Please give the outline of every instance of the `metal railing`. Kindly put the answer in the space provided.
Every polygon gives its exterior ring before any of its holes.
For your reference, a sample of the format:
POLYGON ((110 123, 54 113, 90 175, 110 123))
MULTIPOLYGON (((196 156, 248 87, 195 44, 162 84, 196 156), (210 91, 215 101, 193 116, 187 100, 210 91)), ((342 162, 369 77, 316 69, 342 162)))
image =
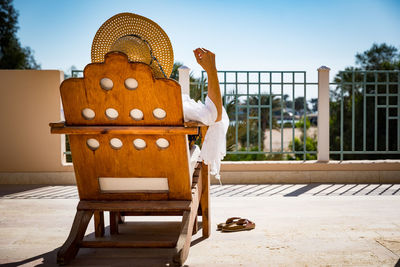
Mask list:
MULTIPOLYGON (((316 143, 315 137, 307 135, 307 121, 310 116, 306 107, 300 115, 303 121, 302 150, 295 149, 295 131, 298 108, 295 107, 296 94, 295 86, 300 86, 302 90, 303 107, 308 106, 307 91, 318 85, 318 82, 306 82, 306 73, 302 71, 219 71, 218 74, 221 90, 223 94, 223 102, 231 121, 230 129, 228 131, 228 154, 298 155, 302 155, 303 160, 315 158, 316 150, 307 150, 307 146, 312 142, 316 143), (285 110, 288 106, 288 101, 293 112, 289 117, 292 139, 289 147, 284 149, 284 128, 289 128, 284 124, 285 110), (275 128, 280 130, 280 149, 274 151, 272 143, 272 132, 275 128), (252 130, 251 120, 257 125, 257 142, 251 142, 252 130), (234 132, 234 146, 229 146, 229 131, 234 132), (269 148, 264 148, 264 133, 269 134, 269 148), (246 131, 241 133, 246 137, 240 139, 240 127, 246 126, 246 131), (285 86, 291 91, 291 95, 285 94, 285 86), (269 129, 262 129, 261 124, 267 124, 269 129), (267 88, 262 91, 262 86, 267 88), (261 99, 267 99, 266 103, 261 99), (285 100, 288 96, 290 101, 285 100), (303 76, 298 79, 298 75, 303 76)), ((331 86, 330 111, 330 147, 329 152, 332 158, 343 160, 345 157, 350 159, 383 158, 400 158, 400 71, 365 71, 355 70, 339 72, 334 82, 328 84, 331 86), (373 125, 366 120, 372 115, 373 125), (367 137, 373 137, 373 145, 367 137), (358 112, 362 106, 362 113, 358 112), (385 114, 379 114, 381 110, 385 114), (372 103, 369 98, 373 99, 372 103), (334 122, 338 122, 337 126, 334 122)), ((206 94, 207 84, 206 72, 202 72, 201 96, 203 101, 206 94)))
MULTIPOLYGON (((218 71, 220 88, 223 93, 223 102, 231 122, 227 140, 228 154, 233 154, 294 155, 301 154, 304 160, 307 159, 307 155, 316 155, 316 150, 307 151, 307 122, 307 101, 307 86, 314 85, 318 83, 306 83, 306 71, 218 71), (302 150, 295 150, 296 139, 295 134, 296 125, 302 117, 303 124, 302 150), (290 147, 284 149, 284 127, 290 125, 292 135, 290 147), (273 130, 280 130, 280 149, 273 149, 273 141, 272 134, 273 130), (302 103, 303 111, 296 109, 296 99, 299 89, 303 92, 300 95, 303 99, 302 103), (269 147, 265 149, 264 142, 264 132, 269 130, 269 147), (239 139, 243 139, 243 130, 239 133, 242 127, 246 126, 245 135, 245 142, 240 142, 239 139), (230 139, 233 134, 229 132, 233 132, 234 138, 234 145, 230 139), (256 135, 256 140, 250 140, 252 136, 256 135)), ((205 81, 201 87, 201 91, 202 101, 207 93, 206 91, 207 83, 206 72, 202 71, 201 81, 205 81)))
POLYGON ((332 141, 335 137, 339 137, 339 144, 336 142, 329 152, 334 155, 340 155, 340 160, 343 160, 345 155, 356 154, 363 154, 388 155, 387 158, 400 155, 400 72, 388 70, 353 70, 339 72, 335 84, 337 89, 332 92, 331 101, 331 113, 334 108, 337 114, 330 114, 339 117, 339 125, 331 125, 332 141))
MULTIPOLYGON (((318 82, 307 82, 306 71, 218 71, 221 92, 223 96, 223 103, 230 119, 230 125, 227 136, 227 149, 228 159, 233 160, 235 155, 241 160, 250 155, 249 159, 317 159, 316 135, 310 135, 308 128, 310 119, 313 126, 317 125, 316 114, 312 114, 309 109, 310 100, 306 96, 315 95, 311 90, 318 90, 318 82), (278 137, 273 140, 273 135, 278 137)), ((337 159, 400 158, 400 71, 365 71, 355 70, 339 72, 334 81, 330 83, 330 107, 318 107, 318 110, 328 108, 330 112, 329 151, 330 158, 337 159)), ((190 83, 191 90, 200 90, 200 97, 203 102, 207 92, 207 74, 203 72, 199 83, 190 83)), ((84 71, 78 70, 72 70, 71 77, 82 77, 84 71)))

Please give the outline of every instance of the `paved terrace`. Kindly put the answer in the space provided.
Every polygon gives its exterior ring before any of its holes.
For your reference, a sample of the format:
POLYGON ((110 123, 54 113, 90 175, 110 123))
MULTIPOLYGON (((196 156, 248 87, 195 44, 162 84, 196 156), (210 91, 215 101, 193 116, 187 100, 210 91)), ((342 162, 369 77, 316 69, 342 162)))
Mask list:
MULTIPOLYGON (((400 184, 267 184, 255 185, 235 185, 211 186, 212 220, 213 230, 210 238, 202 240, 201 231, 193 237, 192 245, 186 265, 191 266, 400 266, 400 184), (248 232, 224 233, 216 232, 216 224, 232 216, 243 216, 256 222, 256 229, 248 232)), ((7 266, 56 266, 56 252, 69 233, 78 199, 76 186, 0 185, 0 264, 7 266)), ((170 250, 134 249, 81 249, 77 257, 71 264, 75 266, 167 266, 170 261, 170 250)), ((153 217, 158 222, 142 223, 149 219, 145 217, 128 217, 121 231, 146 227, 139 232, 143 236, 150 235, 164 225, 176 231, 178 217, 159 218, 153 217)), ((88 239, 93 235, 93 222, 86 232, 88 239)), ((174 234, 171 230, 163 235, 174 234)))

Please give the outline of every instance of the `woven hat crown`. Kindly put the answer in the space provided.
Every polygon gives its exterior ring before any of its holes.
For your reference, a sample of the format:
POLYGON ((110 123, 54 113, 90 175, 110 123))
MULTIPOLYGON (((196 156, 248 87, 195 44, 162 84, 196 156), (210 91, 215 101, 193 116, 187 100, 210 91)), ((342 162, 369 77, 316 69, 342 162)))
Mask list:
POLYGON ((93 62, 104 62, 104 57, 106 53, 113 51, 117 51, 125 53, 130 61, 147 63, 152 69, 155 77, 169 77, 172 72, 173 64, 173 53, 172 46, 168 37, 161 27, 157 24, 149 19, 132 13, 120 13, 110 18, 100 27, 95 36, 92 45, 91 57, 93 62))

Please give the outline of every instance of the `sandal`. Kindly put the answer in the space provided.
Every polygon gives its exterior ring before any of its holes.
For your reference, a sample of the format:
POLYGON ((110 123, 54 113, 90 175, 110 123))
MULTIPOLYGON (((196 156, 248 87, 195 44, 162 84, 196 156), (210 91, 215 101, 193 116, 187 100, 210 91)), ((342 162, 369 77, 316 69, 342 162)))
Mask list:
POLYGON ((228 225, 236 222, 242 218, 239 217, 230 217, 232 218, 228 218, 225 223, 219 223, 217 226, 217 231, 219 231, 223 229, 223 227, 227 226, 228 225))
POLYGON ((224 232, 233 232, 249 230, 255 229, 255 223, 247 219, 240 219, 233 223, 223 226, 221 231, 224 232))

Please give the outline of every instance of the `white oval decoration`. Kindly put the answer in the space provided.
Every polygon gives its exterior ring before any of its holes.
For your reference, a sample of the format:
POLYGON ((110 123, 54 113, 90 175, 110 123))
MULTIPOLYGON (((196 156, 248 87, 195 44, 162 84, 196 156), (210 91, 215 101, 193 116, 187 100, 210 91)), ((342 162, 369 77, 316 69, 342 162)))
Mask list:
POLYGON ((86 143, 89 149, 93 150, 94 151, 98 149, 100 144, 99 144, 98 140, 97 140, 93 138, 89 138, 91 139, 87 139, 86 143))
POLYGON ((126 88, 129 90, 133 90, 137 89, 138 85, 138 83, 136 79, 132 78, 127 78, 124 83, 126 88))
POLYGON ((114 120, 117 119, 117 118, 119 114, 117 110, 113 108, 110 108, 106 109, 105 113, 108 119, 109 118, 110 120, 114 120))
POLYGON ((168 148, 169 146, 169 141, 167 139, 163 138, 160 138, 156 140, 156 144, 159 148, 164 149, 168 148))
POLYGON ((143 139, 137 138, 139 139, 135 139, 133 142, 135 148, 139 150, 142 150, 146 148, 146 143, 143 139))
POLYGON ((123 144, 121 140, 117 138, 112 138, 110 141, 110 146, 114 149, 119 149, 121 148, 123 144))
POLYGON ((107 91, 111 90, 113 87, 113 81, 111 79, 107 78, 103 78, 100 80, 100 84, 101 88, 107 91))
POLYGON ((130 112, 130 117, 133 119, 138 121, 143 119, 143 115, 144 116, 142 111, 139 109, 132 109, 130 112))
POLYGON ((153 110, 153 116, 158 119, 160 119, 160 120, 165 118, 166 116, 166 111, 160 108, 157 108, 153 110))
POLYGON ((95 118, 95 113, 92 109, 88 108, 84 108, 81 113, 82 117, 87 120, 91 120, 95 118))

